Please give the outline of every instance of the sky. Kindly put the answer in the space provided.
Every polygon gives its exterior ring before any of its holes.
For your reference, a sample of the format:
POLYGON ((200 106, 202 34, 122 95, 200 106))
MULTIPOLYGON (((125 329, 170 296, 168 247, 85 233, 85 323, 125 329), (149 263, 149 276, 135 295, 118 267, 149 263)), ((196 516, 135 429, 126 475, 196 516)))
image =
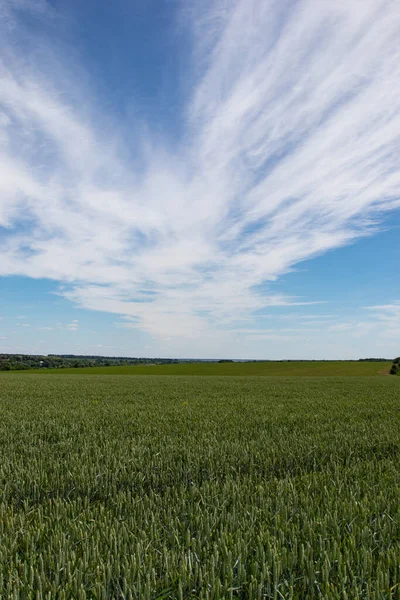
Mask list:
POLYGON ((67 0, 0 0, 0 353, 58 353, 187 358, 312 359, 391 357, 400 355, 400 3, 396 0, 209 0, 191 4, 178 0, 67 0))

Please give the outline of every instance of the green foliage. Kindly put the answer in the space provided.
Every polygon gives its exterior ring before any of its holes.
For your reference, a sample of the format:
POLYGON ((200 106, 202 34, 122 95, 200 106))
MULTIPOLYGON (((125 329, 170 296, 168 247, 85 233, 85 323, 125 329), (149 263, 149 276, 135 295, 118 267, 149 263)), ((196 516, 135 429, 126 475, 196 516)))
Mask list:
POLYGON ((87 356, 65 355, 48 355, 48 356, 34 355, 0 354, 0 371, 18 370, 55 369, 94 367, 103 367, 127 365, 167 364, 173 364, 179 362, 175 359, 160 359, 117 357, 87 356))
POLYGON ((180 377, 44 376, 9 373, 0 375, 0 537, 0 598, 118 599, 282 599, 291 600, 365 598, 371 600, 400 599, 400 470, 399 389, 397 379, 388 377, 311 379, 277 378, 180 377))
POLYGON ((400 375, 400 357, 396 357, 398 358, 395 358, 389 372, 392 375, 400 375))

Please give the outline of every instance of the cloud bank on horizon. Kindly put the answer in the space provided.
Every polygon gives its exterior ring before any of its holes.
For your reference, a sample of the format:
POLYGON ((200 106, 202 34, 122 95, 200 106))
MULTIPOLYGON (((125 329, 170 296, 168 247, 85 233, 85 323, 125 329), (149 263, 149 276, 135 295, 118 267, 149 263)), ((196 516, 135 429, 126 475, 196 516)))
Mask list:
POLYGON ((71 69, 67 56, 38 32, 27 35, 23 15, 35 13, 44 22, 53 17, 46 2, 0 0, 0 274, 52 279, 60 283, 60 294, 83 307, 122 315, 124 325, 146 331, 153 337, 205 338, 219 330, 230 332, 268 306, 294 305, 316 300, 275 295, 270 284, 302 262, 372 233, 387 211, 400 207, 400 36, 400 3, 390 0, 243 0, 202 3, 201 11, 183 14, 190 31, 193 61, 180 118, 183 134, 173 140, 162 136, 148 123, 137 123, 128 131, 121 115, 112 115, 111 123, 105 106, 98 102, 82 69, 71 69), (38 52, 26 53, 26 44, 41 48, 47 59, 41 63, 38 52))

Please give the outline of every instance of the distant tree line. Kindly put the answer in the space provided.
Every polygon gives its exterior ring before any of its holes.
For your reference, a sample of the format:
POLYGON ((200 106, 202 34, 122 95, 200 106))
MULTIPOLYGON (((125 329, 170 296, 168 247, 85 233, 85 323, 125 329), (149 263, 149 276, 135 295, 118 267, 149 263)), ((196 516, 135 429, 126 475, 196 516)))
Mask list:
POLYGON ((360 362, 390 362, 390 359, 384 358, 362 358, 357 360, 360 362))
MULTIPOLYGON (((258 362, 333 362, 329 360, 292 360, 288 359, 275 361, 271 360, 238 360, 226 359, 214 360, 192 359, 158 358, 108 357, 94 355, 78 355, 68 354, 58 355, 54 354, 48 355, 10 354, 0 354, 0 371, 6 371, 40 369, 54 369, 113 366, 119 366, 151 364, 174 364, 192 362, 218 362, 222 363, 245 362, 253 363, 258 362)), ((360 362, 364 361, 379 362, 390 362, 390 359, 382 358, 363 358, 344 362, 360 362)), ((395 359, 390 371, 391 374, 400 374, 400 357, 395 359)))
POLYGON ((180 362, 184 362, 177 359, 149 358, 113 357, 70 355, 49 355, 43 356, 19 354, 0 354, 0 371, 6 371, 40 369, 55 369, 108 366, 117 366, 147 364, 174 364, 180 362))

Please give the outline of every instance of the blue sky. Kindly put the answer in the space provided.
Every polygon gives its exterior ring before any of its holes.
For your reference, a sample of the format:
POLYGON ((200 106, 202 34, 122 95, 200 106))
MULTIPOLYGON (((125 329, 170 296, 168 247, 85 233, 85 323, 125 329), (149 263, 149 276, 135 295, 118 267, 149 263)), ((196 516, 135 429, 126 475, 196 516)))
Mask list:
POLYGON ((392 0, 243 0, 184 3, 178 0, 117 1, 0 0, 0 352, 100 354, 104 355, 257 358, 351 358, 398 355, 400 334, 400 143, 400 5, 392 0))

